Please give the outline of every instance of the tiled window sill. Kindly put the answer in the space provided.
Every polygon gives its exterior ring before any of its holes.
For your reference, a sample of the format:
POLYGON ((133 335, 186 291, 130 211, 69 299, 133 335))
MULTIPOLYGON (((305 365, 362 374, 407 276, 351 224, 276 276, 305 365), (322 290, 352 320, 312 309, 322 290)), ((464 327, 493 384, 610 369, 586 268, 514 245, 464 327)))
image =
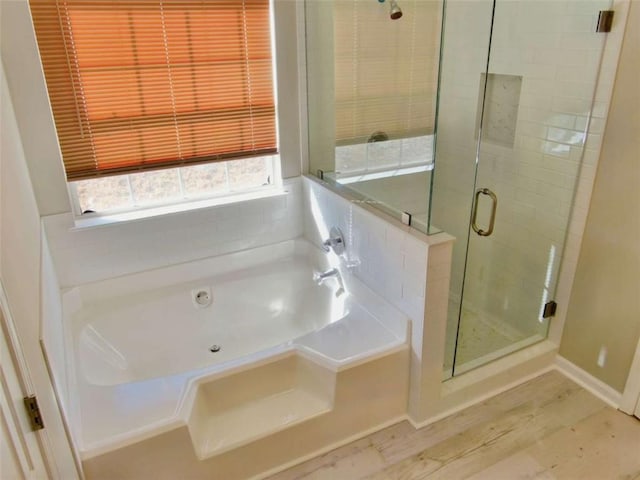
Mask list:
POLYGON ((75 224, 72 230, 77 230, 100 227, 128 222, 133 222, 166 215, 172 215, 199 209, 244 202, 259 199, 286 195, 288 190, 284 187, 273 186, 255 191, 198 200, 194 200, 171 204, 137 209, 125 212, 109 213, 100 215, 88 214, 81 217, 76 217, 74 221, 75 224))

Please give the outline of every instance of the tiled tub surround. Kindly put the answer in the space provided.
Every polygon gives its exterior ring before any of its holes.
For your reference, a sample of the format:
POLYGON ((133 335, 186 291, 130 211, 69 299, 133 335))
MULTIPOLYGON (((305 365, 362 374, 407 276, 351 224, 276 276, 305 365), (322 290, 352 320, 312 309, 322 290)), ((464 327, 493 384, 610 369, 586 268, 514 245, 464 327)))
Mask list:
POLYGON ((408 315, 414 321, 423 320, 425 309, 425 292, 428 244, 422 239, 414 236, 408 227, 403 228, 392 224, 362 208, 365 204, 351 201, 331 191, 312 179, 304 177, 305 219, 304 236, 319 246, 327 237, 331 227, 336 226, 344 233, 347 249, 345 253, 345 263, 352 272, 366 284, 408 315))
MULTIPOLYGON (((335 260, 303 240, 290 240, 282 243, 69 288, 63 295, 65 320, 71 329, 71 347, 76 361, 69 365, 77 393, 72 409, 72 421, 85 463, 138 441, 153 443, 156 436, 181 428, 189 429, 191 454, 202 460, 214 457, 207 468, 223 468, 226 453, 282 431, 297 428, 321 415, 327 423, 338 420, 355 406, 367 406, 353 424, 337 431, 347 437, 405 414, 408 371, 408 324, 407 317, 365 286, 335 260), (371 361, 393 366, 393 378, 368 378, 369 385, 350 392, 348 404, 340 395, 341 383, 371 361), (318 285, 312 273, 335 267, 341 269, 341 280, 331 278, 318 285), (211 291, 212 304, 202 309, 194 304, 193 291, 203 289, 211 291), (373 389, 380 399, 367 403, 373 389), (209 351, 213 343, 222 347, 218 353, 209 351), (384 403, 390 410, 377 408, 384 403)), ((110 474, 126 479, 134 465, 94 471, 96 479, 110 474)), ((251 473, 256 474, 285 462, 286 447, 283 451, 251 473)), ((250 468, 233 461, 227 478, 242 478, 235 471, 250 468)), ((325 445, 312 432, 307 454, 325 445)))
POLYGON ((235 203, 226 204, 97 227, 76 228, 71 213, 43 217, 43 225, 60 284, 63 288, 165 266, 257 247, 298 237, 302 234, 302 194, 300 177, 284 180, 283 192, 278 195, 235 203))
POLYGON ((347 245, 345 265, 358 278, 370 288, 408 316, 411 321, 411 356, 408 416, 415 423, 423 422, 440 400, 440 380, 442 375, 451 257, 454 238, 445 233, 427 236, 390 218, 386 218, 370 205, 337 194, 315 179, 304 178, 303 191, 305 202, 304 232, 306 238, 318 245, 326 238, 331 227, 336 225, 343 231, 347 245))

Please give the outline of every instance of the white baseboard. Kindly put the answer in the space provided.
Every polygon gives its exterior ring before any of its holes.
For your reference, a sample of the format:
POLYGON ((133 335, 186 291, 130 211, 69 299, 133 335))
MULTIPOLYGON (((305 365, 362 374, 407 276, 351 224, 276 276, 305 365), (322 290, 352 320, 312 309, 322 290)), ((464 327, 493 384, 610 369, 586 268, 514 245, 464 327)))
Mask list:
POLYGON ((555 368, 575 382, 606 403, 616 409, 618 409, 622 398, 622 394, 584 370, 558 354, 555 361, 555 368))

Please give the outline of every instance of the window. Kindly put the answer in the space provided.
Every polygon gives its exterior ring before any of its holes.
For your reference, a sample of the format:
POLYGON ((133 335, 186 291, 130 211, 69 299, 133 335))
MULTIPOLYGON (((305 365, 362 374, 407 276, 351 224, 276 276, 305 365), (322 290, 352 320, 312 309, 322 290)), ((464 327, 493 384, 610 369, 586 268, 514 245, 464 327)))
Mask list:
MULTIPOLYGON (((208 177, 214 193, 242 188, 242 179, 248 179, 247 188, 271 182, 273 170, 269 163, 277 151, 277 142, 269 0, 29 0, 67 179, 81 198, 86 190, 95 205, 99 189, 107 185, 153 185, 152 179, 168 188, 167 198, 188 198, 208 193, 204 186, 208 177), (215 182, 213 171, 225 171, 225 182, 215 182), (256 175, 246 175, 251 165, 257 168, 256 175), (171 168, 162 173, 148 171, 171 168), (239 173, 230 180, 229 171, 239 173), (212 164, 206 168, 195 164, 212 164), (176 177, 175 183, 165 180, 176 177), (201 173, 204 181, 196 180, 201 173)), ((134 205, 157 202, 156 193, 138 195, 134 205)), ((107 209, 112 199, 101 202, 107 209)))
POLYGON ((169 203, 173 204, 200 200, 205 198, 226 197, 236 194, 262 190, 266 187, 274 184, 273 180, 276 175, 275 158, 266 156, 239 160, 201 164, 185 167, 173 168, 136 173, 102 177, 70 182, 71 195, 79 212, 111 212, 153 207, 169 203))

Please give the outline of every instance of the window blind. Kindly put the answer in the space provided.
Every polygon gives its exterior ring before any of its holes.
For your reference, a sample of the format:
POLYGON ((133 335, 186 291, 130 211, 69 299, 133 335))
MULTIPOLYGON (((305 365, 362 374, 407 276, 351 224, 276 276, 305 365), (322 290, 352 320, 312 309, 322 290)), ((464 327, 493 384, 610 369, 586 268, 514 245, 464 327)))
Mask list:
POLYGON ((67 178, 77 180, 103 175, 277 153, 269 0, 30 0, 31 11, 67 178))

